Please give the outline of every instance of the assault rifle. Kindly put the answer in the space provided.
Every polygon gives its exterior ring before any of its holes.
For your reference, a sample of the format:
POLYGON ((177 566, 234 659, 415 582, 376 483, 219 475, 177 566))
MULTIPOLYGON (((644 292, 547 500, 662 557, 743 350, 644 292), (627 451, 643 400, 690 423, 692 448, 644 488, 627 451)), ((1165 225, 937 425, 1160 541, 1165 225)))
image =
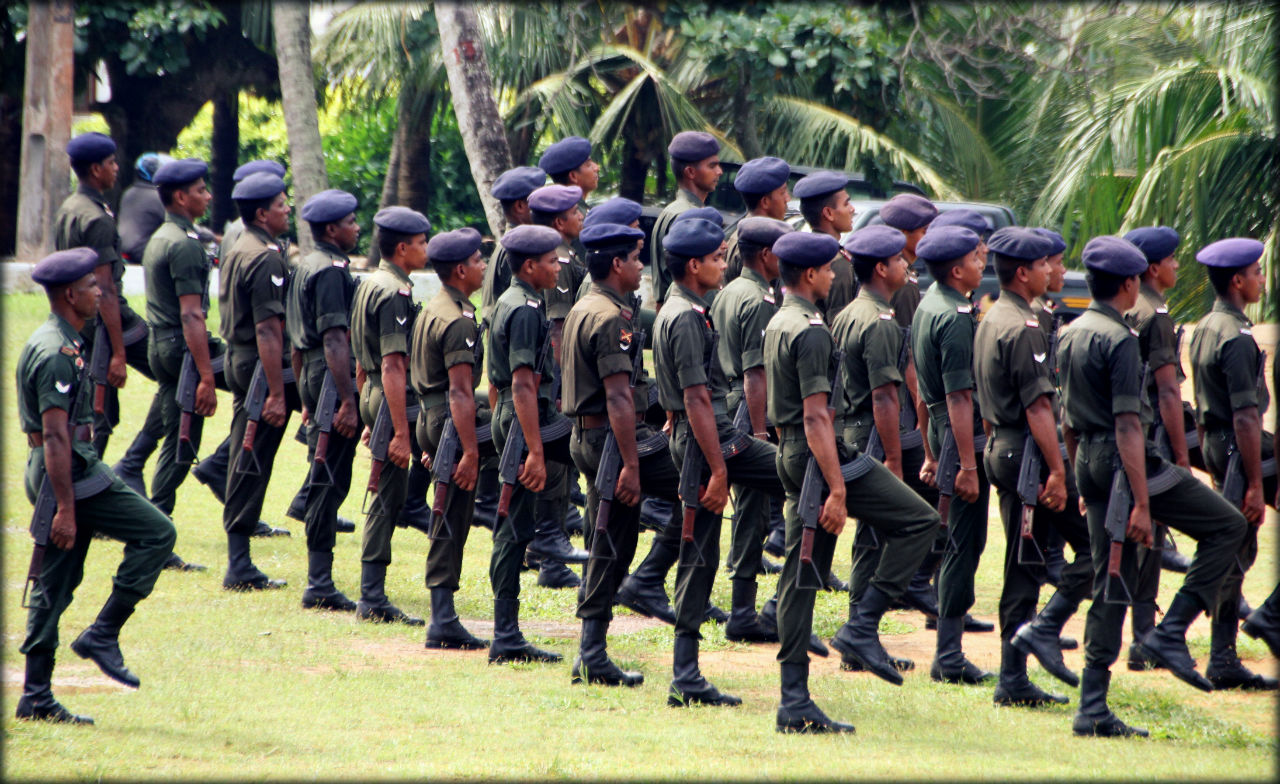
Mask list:
POLYGON ((952 535, 948 522, 950 509, 955 490, 955 483, 959 470, 961 459, 952 428, 948 422, 943 431, 939 454, 937 460, 938 465, 936 479, 939 498, 937 509, 941 518, 940 528, 946 537, 941 551, 931 548, 932 552, 953 553, 958 551, 958 547, 952 535))
POLYGON ((268 383, 260 359, 256 364, 245 399, 247 419, 242 446, 241 459, 236 461, 236 473, 258 475, 262 469, 254 451, 254 445, 257 430, 268 393, 268 383), (250 462, 248 468, 244 464, 246 459, 250 462))
MULTIPOLYGON (((1103 599, 1105 603, 1132 605, 1132 596, 1123 579, 1121 568, 1123 549, 1131 508, 1133 504, 1132 491, 1121 457, 1117 454, 1115 467, 1105 517, 1105 529, 1109 542, 1109 554, 1103 599)), ((1148 364, 1144 362, 1141 389, 1146 390, 1150 370, 1148 364)))
MULTIPOLYGON (((599 498, 591 556, 604 560, 616 560, 617 554, 616 547, 607 529, 622 465, 622 458, 613 429, 609 426, 594 483, 599 498)), ((634 333, 632 344, 636 346, 629 383, 632 390, 636 386, 643 364, 643 348, 646 334, 641 330, 634 333)))
MULTIPOLYGON (((1046 566, 1045 558, 1034 537, 1034 514, 1038 504, 1039 480, 1043 464, 1043 455, 1028 427, 1024 442, 1020 470, 1017 482, 1017 490, 1022 506, 1018 548, 1016 556, 1018 566, 1046 566)), ((1061 316, 1054 316, 1047 349, 1046 359, 1049 363, 1052 377, 1061 323, 1061 316)))
POLYGON ((311 473, 311 483, 315 486, 331 486, 336 482, 332 469, 327 462, 327 451, 337 407, 337 394, 336 383, 330 370, 326 369, 319 394, 313 418, 318 433, 313 460, 313 469, 311 473))
MULTIPOLYGON (((696 542, 694 534, 696 517, 699 506, 699 495, 704 487, 701 476, 708 465, 704 453, 694 434, 692 421, 689 420, 685 451, 682 462, 679 483, 679 493, 683 508, 680 551, 681 564, 699 567, 706 565, 705 557, 696 542), (693 554, 689 557, 685 557, 686 548, 693 554)), ((708 391, 712 365, 716 362, 719 332, 711 331, 708 355, 703 367, 708 381, 708 391)))
MULTIPOLYGON (((428 534, 430 540, 445 540, 452 539, 452 532, 445 515, 450 485, 463 450, 451 413, 445 421, 435 455, 432 457, 430 466, 436 483, 433 499, 432 516, 428 534)), ((481 360, 484 332, 488 326, 486 322, 481 324, 473 348, 473 373, 478 370, 481 360)))
POLYGON ((177 452, 178 463, 185 465, 197 462, 198 458, 191 436, 192 417, 197 416, 195 410, 196 394, 200 379, 193 355, 188 350, 184 355, 175 396, 180 409, 179 438, 177 452))
POLYGON ((105 397, 108 386, 108 374, 111 356, 111 345, 105 324, 99 316, 94 335, 94 342, 89 365, 91 377, 94 383, 93 411, 96 416, 94 425, 95 429, 101 425, 107 432, 111 432, 110 426, 104 417, 105 411, 105 397))
POLYGON ((364 499, 362 511, 368 513, 370 494, 376 495, 381 474, 387 458, 389 443, 394 433, 394 427, 386 399, 384 394, 370 431, 371 468, 364 499))
MULTIPOLYGON (((521 422, 513 409, 513 418, 507 434, 507 439, 500 458, 499 473, 502 484, 497 510, 497 526, 508 516, 511 497, 514 491, 522 459, 526 446, 526 440, 521 422)), ((550 329, 548 330, 538 355, 535 373, 535 389, 540 387, 542 376, 546 371, 552 349, 550 329)), ((552 400, 556 397, 558 390, 558 375, 552 393, 552 400)))
MULTIPOLYGON (((1247 482, 1243 466, 1243 459, 1233 431, 1228 444, 1228 460, 1222 484, 1222 494, 1226 500, 1238 509, 1242 506, 1247 482)), ((1265 391, 1265 371, 1266 351, 1259 351, 1257 363, 1257 386, 1260 400, 1265 391)))
MULTIPOLYGON (((813 559, 814 536, 818 527, 822 504, 822 496, 827 487, 816 459, 811 452, 807 462, 798 501, 798 511, 803 525, 800 546, 800 565, 796 577, 796 588, 818 590, 825 586, 825 576, 820 573, 813 559), (804 583, 804 577, 807 573, 813 577, 812 583, 804 583)), ((833 369, 830 384, 831 390, 828 400, 828 411, 834 417, 843 389, 842 365, 845 353, 843 349, 837 349, 832 356, 833 369)))

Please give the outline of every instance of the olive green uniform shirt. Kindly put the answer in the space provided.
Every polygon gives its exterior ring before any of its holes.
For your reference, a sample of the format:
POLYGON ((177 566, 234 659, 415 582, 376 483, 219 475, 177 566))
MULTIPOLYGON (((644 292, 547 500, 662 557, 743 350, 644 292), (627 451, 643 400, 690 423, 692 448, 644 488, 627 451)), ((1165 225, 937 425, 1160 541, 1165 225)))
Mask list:
POLYGON ((1062 329, 1058 350, 1058 360, 1065 424, 1079 433, 1114 432, 1116 417, 1123 413, 1142 414, 1141 395, 1142 363, 1137 331, 1131 328, 1118 311, 1109 305, 1094 300, 1080 317, 1062 329))
POLYGON ((1003 427, 1020 427, 1026 425, 1025 410, 1041 396, 1048 395, 1052 401, 1055 391, 1049 371, 1048 344, 1037 317, 1028 301, 1012 291, 1002 289, 1000 297, 977 327, 974 352, 974 372, 976 379, 976 394, 985 419, 995 425, 1003 427))
MULTIPOLYGON (((220 314, 220 334, 230 347, 252 350, 256 354, 256 324, 272 317, 284 318, 286 290, 290 273, 280 245, 266 231, 255 225, 247 227, 226 258, 221 261, 219 302, 220 314)), ((287 346, 283 354, 288 354, 287 346)))
POLYGON ((349 329, 351 305, 357 285, 349 270, 349 258, 339 247, 325 242, 317 242, 315 249, 306 255, 294 268, 286 302, 286 321, 293 348, 300 351, 323 350, 323 333, 332 328, 349 329))
POLYGON ((895 312, 895 316, 900 326, 906 327, 912 326, 915 313, 922 299, 915 271, 909 269, 907 282, 894 295, 890 302, 895 312))
POLYGON ((410 381, 425 411, 447 403, 450 385, 449 370, 456 365, 465 364, 472 366, 472 389, 478 388, 483 364, 483 347, 477 345, 480 341, 480 330, 474 307, 467 296, 452 286, 445 285, 426 305, 415 320, 410 338, 410 381))
POLYGON ((489 356, 488 379, 505 399, 511 396, 514 371, 525 366, 537 373, 543 370, 538 393, 539 399, 550 405, 554 375, 550 367, 538 368, 539 358, 550 327, 543 298, 526 281, 514 276, 508 290, 498 298, 493 322, 489 332, 487 351, 489 356))
POLYGON ((1264 384, 1259 396, 1257 364, 1260 350, 1252 334, 1253 323, 1240 309, 1218 297, 1210 311, 1198 323, 1192 337, 1189 353, 1194 389, 1197 422, 1207 429, 1232 429, 1234 411, 1256 406, 1260 415, 1266 412, 1270 400, 1264 384))
MULTIPOLYGON (((593 282, 588 291, 571 309, 564 323, 562 350, 565 359, 562 369, 562 412, 569 417, 607 414, 606 396, 603 379, 619 373, 631 374, 636 354, 645 350, 635 334, 641 329, 639 304, 633 295, 624 295, 604 284, 593 282)), ((637 412, 642 413, 648 408, 648 378, 642 363, 633 394, 633 401, 637 412)))
MULTIPOLYGON (((726 251, 725 256, 726 268, 723 279, 725 288, 742 274, 744 266, 740 246, 738 231, 740 220, 725 233, 726 251)), ((753 213, 748 213, 742 217, 751 217, 753 213)))
POLYGON ((412 302, 412 284, 408 274, 390 261, 383 259, 377 270, 363 280, 356 290, 351 309, 351 341, 355 359, 368 375, 369 380, 381 388, 381 363, 384 356, 398 353, 409 354, 409 337, 419 307, 412 302))
POLYGON ((547 308, 547 316, 551 319, 564 319, 575 302, 580 288, 588 276, 586 268, 577 252, 567 242, 563 241, 556 250, 559 264, 559 274, 555 286, 543 293, 547 308))
POLYGON ((845 249, 841 248, 831 262, 831 267, 834 277, 827 297, 818 301, 817 305, 823 312, 825 320, 829 323, 833 323, 836 316, 853 300, 857 293, 858 287, 854 277, 850 254, 845 249))
POLYGON ((675 199, 662 210, 655 222, 648 247, 649 262, 656 302, 663 303, 672 284, 672 277, 666 266, 662 242, 676 217, 686 211, 704 206, 704 202, 687 189, 680 188, 675 199))
POLYGON ((1126 320, 1138 331, 1139 343, 1142 358, 1149 363, 1150 375, 1146 396, 1150 405, 1158 406, 1158 390, 1154 375, 1156 370, 1170 364, 1175 366, 1176 375, 1179 385, 1186 379, 1180 361, 1179 339, 1165 299, 1162 295, 1144 281, 1141 286, 1138 300, 1134 308, 1125 313, 1126 320))
POLYGON ((209 275, 212 265, 199 240, 194 224, 187 218, 167 211, 163 223, 152 235, 141 258, 145 273, 146 319, 153 328, 182 328, 179 297, 193 294, 202 296, 202 309, 207 314, 210 302, 208 289, 209 275))
POLYGON ((482 319, 492 327, 492 319, 497 300, 508 288, 512 277, 512 273, 509 262, 509 252, 498 242, 485 270, 482 287, 482 319))
POLYGON ((787 294, 781 307, 766 327, 764 339, 765 364, 769 391, 767 410, 769 418, 778 426, 799 426, 803 424, 803 399, 817 393, 830 393, 834 341, 820 311, 814 303, 794 294, 787 294))
POLYGON ((855 299, 839 313, 831 327, 835 344, 845 351, 843 363, 844 385, 840 409, 846 421, 864 421, 874 424, 872 394, 873 389, 892 383, 896 385, 900 407, 911 406, 898 361, 904 339, 903 331, 896 321, 893 308, 882 296, 866 288, 862 288, 855 299))
MULTIPOLYGON (((946 395, 976 387, 973 371, 973 349, 977 323, 971 301, 954 288, 934 282, 920 301, 912 322, 912 353, 915 359, 919 392, 924 403, 928 406, 932 420, 939 425, 948 422, 946 395)), ((974 398, 975 424, 980 418, 980 403, 974 398)))
POLYGON ((748 267, 742 269, 741 274, 719 292, 710 306, 711 321, 718 327, 721 336, 718 346, 718 363, 732 390, 740 393, 743 389, 743 378, 746 370, 764 366, 764 332, 770 320, 777 311, 777 295, 771 285, 755 270, 748 267))
POLYGON ((729 390, 728 383, 717 356, 712 355, 712 336, 715 331, 705 301, 679 283, 674 283, 667 299, 655 322, 653 352, 660 405, 669 412, 685 412, 683 389, 706 384, 717 418, 728 424, 726 398, 729 390))
MULTIPOLYGON (((134 326, 142 319, 129 307, 122 285, 125 264, 121 255, 115 215, 103 194, 88 185, 80 184, 75 192, 64 200, 55 217, 54 233, 55 247, 59 251, 82 246, 93 248, 98 254, 98 265, 110 264, 112 278, 115 283, 120 310, 122 331, 134 326)), ((85 326, 86 335, 91 338, 96 321, 91 321, 85 326)))

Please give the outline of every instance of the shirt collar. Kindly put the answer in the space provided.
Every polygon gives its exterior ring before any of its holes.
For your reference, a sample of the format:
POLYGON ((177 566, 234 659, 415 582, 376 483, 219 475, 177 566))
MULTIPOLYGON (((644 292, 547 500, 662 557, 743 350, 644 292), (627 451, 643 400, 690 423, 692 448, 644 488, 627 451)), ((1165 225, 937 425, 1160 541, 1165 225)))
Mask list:
POLYGON ((1008 289, 1002 288, 1000 292, 1000 300, 1005 300, 1007 298, 1011 305, 1021 311, 1025 312, 1025 314, 1034 317, 1031 307, 1030 302, 1021 295, 1008 289))
POLYGON ((741 272, 740 277, 743 277, 755 283, 767 292, 771 292, 772 287, 768 281, 764 279, 762 275, 754 269, 744 265, 741 272))
POLYGON ((1212 309, 1215 312, 1219 312, 1229 314, 1251 326, 1252 322, 1244 312, 1231 303, 1220 297, 1215 299, 1212 309))
POLYGON ((784 300, 783 307, 792 307, 815 312, 818 310, 815 304, 807 298, 793 292, 788 291, 784 300))
POLYGON ((876 305, 879 310, 892 310, 890 302, 885 299, 878 293, 874 291, 869 287, 865 285, 859 288, 859 292, 855 299, 867 299, 876 305))
POLYGON ((679 282, 676 282, 673 287, 676 295, 684 298, 701 309, 700 312, 706 313, 708 307, 707 302, 703 298, 698 296, 679 282))
POLYGON ((407 272, 389 260, 384 258, 379 263, 379 269, 390 272, 395 278, 403 282, 408 283, 412 282, 407 272))
POLYGON ((1098 312, 1129 329, 1130 327, 1129 323, 1125 321, 1122 314, 1115 308, 1107 303, 1094 299, 1089 304, 1088 309, 1098 312))
POLYGON ((166 211, 165 220, 175 224, 185 231, 195 231, 194 223, 186 216, 175 213, 170 211, 166 211))
POLYGON ((624 310, 631 311, 632 309, 631 303, 627 301, 625 295, 611 287, 599 281, 592 281, 589 290, 597 292, 604 296, 624 310))
POLYGON ((97 203, 105 203, 105 197, 102 192, 85 183, 80 183, 78 187, 77 192, 90 198, 97 203))
POLYGON ((471 303, 469 298, 458 289, 448 284, 442 284, 442 290, 446 292, 450 299, 462 309, 464 313, 470 312, 474 316, 474 307, 471 303))
POLYGON ((57 313, 51 313, 50 318, 56 325, 61 335, 74 346, 78 349, 82 347, 82 339, 79 332, 65 319, 57 313))
POLYGON ((1160 305, 1166 304, 1166 299, 1164 295, 1160 293, 1145 280, 1142 280, 1140 287, 1140 293, 1160 305))
POLYGON ((335 258, 348 261, 350 257, 337 246, 331 243, 323 241, 318 241, 315 246, 317 250, 320 250, 335 258))
POLYGON ((680 195, 684 196, 686 200, 697 207, 705 206, 705 202, 692 192, 682 187, 679 190, 680 195))
POLYGON ((510 285, 517 287, 523 291, 529 297, 541 299, 541 292, 535 289, 527 282, 518 276, 513 275, 510 285))

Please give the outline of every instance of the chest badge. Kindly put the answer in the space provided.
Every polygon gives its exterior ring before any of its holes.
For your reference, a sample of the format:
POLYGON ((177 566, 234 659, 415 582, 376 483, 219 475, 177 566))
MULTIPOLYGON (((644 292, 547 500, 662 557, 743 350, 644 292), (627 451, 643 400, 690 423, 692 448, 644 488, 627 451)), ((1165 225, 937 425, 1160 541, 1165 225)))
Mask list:
POLYGON ((971 314, 973 311, 973 305, 957 305, 956 312, 963 314, 971 314))
POLYGON ((396 317, 396 322, 401 325, 403 325, 406 323, 406 319, 407 317, 402 316, 400 317, 396 317))
POLYGON ((400 295, 405 296, 410 296, 410 289, 406 288, 401 288, 396 292, 400 295))
POLYGON ((71 387, 71 383, 67 383, 59 382, 55 381, 55 389, 61 394, 65 394, 70 391, 71 387))
POLYGON ((1033 353, 1033 359, 1038 363, 1043 363, 1047 357, 1047 353, 1033 353))
POLYGON ((282 287, 284 283, 284 277, 280 276, 271 276, 271 280, 274 285, 278 287, 282 287))

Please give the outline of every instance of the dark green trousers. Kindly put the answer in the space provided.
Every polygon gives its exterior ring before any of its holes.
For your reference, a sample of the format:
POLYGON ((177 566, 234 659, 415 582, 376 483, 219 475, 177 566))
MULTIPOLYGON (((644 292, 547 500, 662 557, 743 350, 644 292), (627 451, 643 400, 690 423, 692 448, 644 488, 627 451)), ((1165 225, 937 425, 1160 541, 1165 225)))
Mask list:
MULTIPOLYGON (((33 591, 32 604, 49 604, 46 609, 34 608, 28 611, 27 635, 20 649, 22 653, 53 653, 58 647, 58 623, 84 576, 84 562, 95 531, 124 542, 124 556, 113 580, 113 591, 138 602, 150 594, 176 540, 176 528, 167 516, 116 478, 107 489, 90 497, 76 500, 76 540, 71 550, 62 550, 50 543, 45 551, 41 572, 42 590, 33 591)), ((35 493, 31 481, 32 475, 42 473, 42 449, 32 450, 28 466, 27 497, 34 502, 35 493)))
MULTIPOLYGON (((1250 525, 1235 559, 1223 582, 1218 599, 1213 607, 1209 608, 1209 614, 1215 617, 1226 618, 1234 617, 1237 611, 1245 572, 1252 567, 1258 555, 1257 526, 1250 525)), ((1229 445, 1235 433, 1231 430, 1205 430, 1202 451, 1206 465, 1213 478, 1215 487, 1221 489, 1227 468, 1229 445)), ((1276 475, 1263 478, 1263 489, 1264 501, 1273 507, 1276 496, 1276 475)), ((1264 432, 1262 436, 1262 460, 1274 459, 1274 442, 1272 433, 1264 432)))
MULTIPOLYGON (((1179 479, 1176 485, 1166 491, 1150 497, 1151 517, 1197 540, 1197 548, 1180 590, 1206 610, 1214 607, 1220 588, 1245 536, 1247 525, 1242 514, 1185 469, 1172 465, 1160 457, 1153 444, 1147 442, 1147 477, 1158 476, 1165 471, 1176 471, 1179 479)), ((1106 603, 1104 599, 1110 544, 1105 528, 1105 514, 1117 458, 1114 436, 1110 434, 1092 435, 1084 434, 1077 450, 1075 470, 1079 490, 1086 503, 1094 574, 1092 603, 1086 616, 1085 645, 1086 667, 1107 670, 1119 654, 1126 605, 1106 603)), ((1127 586, 1134 586, 1137 566, 1135 542, 1125 540, 1121 571, 1127 586)))
MULTIPOLYGON (((149 344, 149 364, 158 386, 148 414, 148 422, 154 416, 160 424, 158 441, 162 439, 156 468, 150 490, 152 503, 167 514, 172 514, 176 501, 176 493, 189 472, 191 463, 179 463, 179 437, 182 411, 175 397, 186 347, 183 335, 177 334, 160 340, 152 339, 149 344)), ((204 417, 193 415, 189 426, 192 446, 198 455, 203 429, 204 417)), ((210 335, 208 343, 211 358, 225 354, 225 344, 210 335)), ((227 390, 225 374, 215 374, 215 385, 227 390)))
MULTIPOLYGON (((321 431, 313 422, 328 365, 322 356, 305 364, 299 386, 299 392, 303 403, 311 413, 313 424, 306 429, 309 460, 307 464, 308 477, 304 519, 308 552, 332 552, 336 542, 337 511, 349 493, 352 476, 352 465, 359 437, 347 438, 334 429, 329 433, 325 461, 332 476, 331 484, 317 484, 314 480, 318 475, 314 468, 313 462, 321 431)), ((322 471, 324 481, 328 481, 330 476, 322 471)))
MULTIPOLYGON (((628 506, 616 500, 612 504, 606 530, 616 552, 616 558, 607 558, 608 553, 601 543, 593 541, 589 547, 590 557, 584 569, 576 614, 580 619, 612 620, 615 591, 626 576, 636 551, 639 532, 640 505, 628 506)), ((587 532, 594 532, 601 498, 594 482, 607 435, 607 428, 582 429, 576 423, 570 438, 570 449, 573 461, 587 482, 587 532)), ((667 448, 639 458, 639 470, 642 493, 678 504, 678 473, 667 448)), ((655 431, 646 425, 637 425, 637 443, 652 437, 655 431)))
MULTIPOLYGON (((437 532, 438 538, 431 540, 426 561, 425 579, 427 589, 441 587, 456 591, 459 586, 463 555, 474 513, 475 488, 466 492, 450 481, 445 502, 443 529, 437 532)), ((449 406, 445 404, 420 411, 417 421, 417 440, 432 455, 436 454, 443 429, 449 414, 449 406)), ((489 421, 489 409, 478 410, 477 425, 489 421)), ((480 465, 486 460, 486 450, 482 450, 480 465)), ((435 492, 439 492, 433 477, 433 506, 435 492)))
MULTIPOLYGON (((230 443, 231 450, 223 512, 223 524, 227 533, 250 535, 259 521, 277 450, 288 426, 288 415, 283 427, 273 427, 261 419, 257 424, 252 453, 243 451, 242 446, 248 422, 246 397, 258 357, 255 349, 228 346, 225 370, 228 386, 233 394, 233 404, 230 443), (256 460, 257 470, 252 470, 256 460)), ((286 414, 301 407, 296 384, 285 384, 286 414)))
MULTIPOLYGON (((883 551, 869 583, 892 600, 900 596, 929 550, 940 521, 937 511, 880 463, 876 461, 868 473, 846 483, 846 504, 848 512, 874 528, 883 551)), ((786 493, 784 516, 786 523, 785 560, 779 583, 778 626, 780 641, 779 662, 798 663, 808 662, 807 648, 811 632, 815 589, 796 587, 796 577, 800 570, 800 548, 803 524, 799 516, 798 503, 806 465, 810 454, 807 441, 798 427, 780 433, 781 441, 777 459, 777 471, 786 493)), ((829 574, 836 538, 819 527, 814 536, 814 564, 820 576, 829 574)), ((842 460, 849 458, 849 453, 842 448, 842 460)))
MULTIPOLYGON (((1005 534, 1004 575, 999 607, 1001 638, 1010 639, 1019 626, 1035 617, 1041 585, 1044 581, 1044 567, 1017 564, 1023 506, 1017 491, 1025 438, 1021 432, 1000 432, 988 441, 984 457, 985 468, 996 491, 1005 534)), ((1033 517, 1033 534, 1037 547, 1043 552, 1054 529, 1061 534, 1076 553, 1089 553, 1089 534, 1087 522, 1079 512, 1078 497, 1073 483, 1069 483, 1066 505, 1060 513, 1038 505, 1033 517)), ((1092 570, 1073 569, 1069 566, 1064 569, 1058 590, 1075 601, 1085 599, 1092 583, 1092 570)), ((1039 480, 1042 484, 1048 475, 1048 467, 1043 465, 1039 480)))
MULTIPOLYGON (((388 459, 383 464, 375 492, 367 501, 366 518, 362 536, 362 563, 389 564, 392 557, 391 542, 396 522, 405 503, 408 493, 409 468, 400 468, 388 459)), ((364 425, 372 428, 383 399, 383 390, 380 382, 370 377, 366 381, 360 397, 360 416, 364 425)), ((410 406, 417 401, 411 394, 405 405, 410 406)), ((414 423, 410 420, 411 442, 413 438, 414 423)), ((359 485, 367 488, 367 476, 359 485)))
MULTIPOLYGON (((974 584, 977 567, 986 544, 989 508, 990 486, 980 454, 961 456, 961 465, 977 465, 979 495, 975 502, 966 502, 957 495, 951 501, 948 524, 951 536, 956 544, 956 551, 945 554, 942 558, 937 579, 939 613, 941 617, 952 618, 964 616, 974 605, 974 584)), ((940 451, 942 430, 940 421, 931 420, 928 435, 933 453, 937 455, 940 451)), ((978 437, 982 431, 976 430, 974 436, 978 437)))
MULTIPOLYGON (((494 532, 490 569, 491 584, 495 599, 515 599, 519 597, 519 577, 527 545, 534 539, 536 515, 539 502, 559 505, 562 497, 565 510, 568 503, 567 467, 571 460, 569 449, 569 435, 543 445, 546 470, 546 485, 541 493, 532 493, 517 481, 512 493, 507 516, 494 532)), ((511 428, 518 426, 513 403, 500 400, 493 418, 494 445, 500 456, 511 428)), ((551 412, 543 403, 540 407, 540 424, 544 425, 550 420, 551 412)))
MULTIPOLYGON (((124 342, 126 364, 147 378, 154 378, 149 362, 149 338, 146 322, 126 305, 122 303, 120 316, 124 342)), ((105 389, 103 414, 94 414, 94 433, 93 444, 100 457, 104 456, 110 435, 120 421, 119 392, 117 388, 107 385, 105 389)), ((82 354, 87 361, 92 355, 97 323, 96 319, 87 324, 81 333, 83 339, 82 354)), ((143 427, 158 438, 161 425, 159 417, 154 417, 149 413, 143 427)))

